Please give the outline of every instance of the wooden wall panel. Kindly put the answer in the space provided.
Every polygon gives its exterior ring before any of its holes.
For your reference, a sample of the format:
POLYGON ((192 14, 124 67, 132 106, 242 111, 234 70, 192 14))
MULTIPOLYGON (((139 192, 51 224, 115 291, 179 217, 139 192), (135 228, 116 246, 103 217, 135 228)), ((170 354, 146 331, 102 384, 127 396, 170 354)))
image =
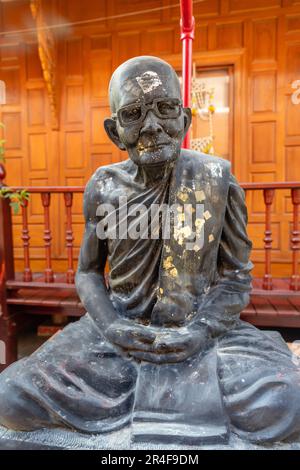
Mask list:
POLYGON ((10 157, 6 159, 5 165, 7 173, 10 175, 10 184, 13 185, 22 185, 24 181, 24 177, 23 173, 22 164, 21 158, 17 157, 10 157))
POLYGON ((289 95, 286 99, 286 136, 300 136, 300 106, 293 103, 290 96, 289 95))
POLYGON ((65 14, 69 21, 77 21, 90 20, 96 18, 102 18, 106 16, 107 10, 105 1, 93 1, 89 0, 88 3, 81 0, 72 0, 70 1, 63 1, 65 14))
POLYGON ((145 31, 145 33, 141 35, 141 49, 145 55, 150 55, 157 54, 155 55, 165 54, 169 54, 173 52, 174 35, 174 31, 172 27, 172 29, 164 29, 162 30, 152 29, 145 31))
POLYGON ((257 123, 252 123, 252 163, 274 163, 276 159, 275 147, 276 145, 276 123, 272 122, 261 122, 257 123))
POLYGON ((77 132, 74 131, 70 132, 66 132, 65 137, 65 165, 66 169, 79 169, 83 168, 84 164, 84 155, 83 136, 83 132, 77 132))
POLYGON ((288 44, 287 48, 286 57, 286 84, 291 84, 294 80, 298 80, 299 78, 300 64, 300 44, 288 44))
POLYGON ((238 22, 238 23, 221 24, 217 25, 217 40, 216 49, 227 49, 238 48, 243 46, 243 23, 238 22))
POLYGON ((43 79, 42 78, 42 70, 40 61, 38 53, 38 47, 36 42, 29 42, 31 43, 26 43, 25 47, 26 61, 26 72, 27 80, 43 79))
POLYGON ((300 31, 300 14, 298 17, 298 15, 296 16, 291 16, 287 17, 286 22, 287 33, 288 32, 296 32, 300 31))
POLYGON ((69 76, 81 76, 83 72, 83 67, 82 63, 83 59, 82 52, 82 38, 74 38, 66 42, 66 74, 69 76))
MULTIPOLYGON (((98 18, 95 22, 54 30, 58 46, 57 69, 59 80, 59 108, 60 126, 58 131, 52 130, 49 103, 38 54, 36 35, 0 36, 0 79, 5 81, 7 86, 7 104, 0 109, 0 118, 6 125, 7 182, 11 184, 64 185, 83 185, 97 167, 126 159, 126 153, 120 151, 111 144, 103 128, 103 120, 110 115, 107 91, 111 73, 121 62, 137 55, 146 54, 158 55, 172 63, 180 72, 181 64, 181 50, 178 0, 89 0, 88 4, 82 0, 53 0, 45 3, 48 23, 73 22, 98 18), (102 19, 116 15, 115 19, 102 19)), ((198 67, 231 66, 233 70, 233 87, 234 91, 233 164, 237 177, 245 181, 267 181, 300 179, 300 106, 291 103, 292 81, 300 79, 300 0, 205 0, 194 4, 194 13, 196 20, 196 34, 194 44, 194 58, 198 67)), ((290 196, 287 191, 282 198, 277 194, 272 214, 272 223, 274 243, 274 275, 287 271, 287 262, 290 258, 289 239, 291 216, 290 196)), ((249 230, 257 248, 253 254, 257 273, 263 269, 264 206, 261 192, 247 196, 251 224, 249 230)), ((16 0, 12 2, 0 2, 0 30, 24 29, 34 26, 27 0, 16 0)), ((56 195, 51 202, 51 223, 54 228, 52 245, 56 268, 65 268, 65 208, 62 200, 56 195), (58 230, 56 220, 61 222, 58 230)), ((39 197, 33 196, 29 217, 32 225, 32 252, 38 266, 43 267, 43 213, 39 197)), ((82 232, 82 197, 77 194, 74 198, 74 230, 77 254, 82 232)), ((20 236, 20 216, 17 215, 15 232, 20 236)), ((21 244, 18 240, 17 257, 22 258, 21 244)))
POLYGON ((2 67, 1 72, 1 80, 5 81, 6 87, 6 105, 15 105, 20 103, 21 90, 20 71, 19 67, 12 66, 14 67, 2 67))
POLYGON ((91 108, 91 144, 96 145, 106 144, 110 145, 110 141, 104 129, 104 119, 110 116, 111 113, 109 107, 104 107, 100 108, 91 108))
POLYGON ((70 86, 72 85, 66 87, 66 123, 70 124, 77 123, 82 123, 84 116, 83 90, 81 86, 70 86))
POLYGON ((253 53, 253 57, 255 61, 276 60, 277 56, 276 26, 276 19, 268 19, 262 20, 254 21, 254 34, 253 53))
POLYGON ((229 0, 229 8, 230 12, 234 12, 235 13, 248 11, 255 10, 261 10, 276 7, 280 7, 281 3, 281 0, 250 0, 252 1, 246 0, 229 0))
POLYGON ((48 160, 47 147, 47 138, 46 134, 43 133, 39 134, 29 134, 28 139, 29 151, 30 171, 42 170, 47 171, 49 167, 50 161, 48 160))
POLYGON ((21 127, 21 120, 20 113, 14 112, 9 113, 5 111, 2 115, 2 122, 5 127, 5 146, 7 150, 12 150, 21 149, 22 142, 21 127))
POLYGON ((296 147, 288 147, 286 150, 286 177, 287 181, 300 181, 300 146, 296 147))
POLYGON ((140 40, 141 35, 140 31, 129 32, 119 33, 117 37, 118 51, 118 58, 117 65, 130 58, 140 54, 141 49, 140 40))
POLYGON ((27 92, 27 108, 28 122, 28 126, 45 126, 45 94, 43 89, 29 89, 27 92))
POLYGON ((272 71, 264 71, 266 72, 255 73, 252 77, 252 113, 267 112, 276 112, 276 73, 272 71))

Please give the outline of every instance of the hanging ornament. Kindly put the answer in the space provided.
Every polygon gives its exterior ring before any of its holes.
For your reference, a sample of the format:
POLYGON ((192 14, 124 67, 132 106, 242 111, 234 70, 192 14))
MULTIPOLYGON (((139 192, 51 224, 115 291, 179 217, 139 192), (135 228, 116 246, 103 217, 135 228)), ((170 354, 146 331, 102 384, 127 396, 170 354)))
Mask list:
POLYGON ((209 136, 197 137, 195 135, 194 126, 192 126, 192 134, 191 145, 192 149, 209 154, 214 154, 214 149, 213 144, 214 140, 213 123, 213 116, 215 112, 215 107, 213 103, 214 95, 214 88, 208 89, 205 83, 200 78, 196 77, 196 64, 193 63, 192 92, 192 105, 191 109, 193 117, 197 119, 198 115, 201 120, 209 121, 209 136))

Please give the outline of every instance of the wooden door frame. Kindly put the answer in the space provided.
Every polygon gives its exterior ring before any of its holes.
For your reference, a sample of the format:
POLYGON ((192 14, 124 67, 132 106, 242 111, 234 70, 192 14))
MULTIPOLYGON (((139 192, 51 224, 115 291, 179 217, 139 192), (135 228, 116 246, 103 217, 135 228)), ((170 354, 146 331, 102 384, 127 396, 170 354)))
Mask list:
MULTIPOLYGON (((247 123, 247 91, 246 54, 246 50, 243 48, 233 50, 224 50, 205 52, 193 52, 193 59, 197 67, 226 67, 233 66, 233 79, 232 81, 234 102, 233 111, 233 141, 232 154, 234 165, 233 172, 240 181, 247 181, 248 177, 248 146, 247 123)), ((181 69, 182 65, 182 58, 181 54, 163 55, 162 58, 168 62, 176 69, 181 69)))

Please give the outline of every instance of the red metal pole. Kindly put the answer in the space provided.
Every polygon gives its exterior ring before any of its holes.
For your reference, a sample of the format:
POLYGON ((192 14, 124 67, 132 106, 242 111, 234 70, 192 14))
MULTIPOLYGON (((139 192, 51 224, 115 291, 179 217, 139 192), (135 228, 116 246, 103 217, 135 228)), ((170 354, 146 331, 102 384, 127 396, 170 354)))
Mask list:
MULTIPOLYGON (((182 84, 183 106, 186 107, 190 107, 191 103, 191 88, 192 66, 192 47, 194 36, 195 24, 195 20, 193 16, 193 4, 192 0, 181 0, 181 17, 180 24, 181 30, 182 52, 182 84)), ((182 147, 185 148, 190 148, 190 132, 188 132, 185 137, 182 147)))

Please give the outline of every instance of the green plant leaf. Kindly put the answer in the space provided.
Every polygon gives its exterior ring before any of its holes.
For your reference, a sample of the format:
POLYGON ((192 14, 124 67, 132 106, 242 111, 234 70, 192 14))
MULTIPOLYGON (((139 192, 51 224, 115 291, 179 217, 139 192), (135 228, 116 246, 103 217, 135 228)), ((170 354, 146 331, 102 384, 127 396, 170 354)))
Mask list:
POLYGON ((14 215, 17 215, 19 211, 20 206, 19 202, 10 202, 10 206, 12 207, 14 215))

